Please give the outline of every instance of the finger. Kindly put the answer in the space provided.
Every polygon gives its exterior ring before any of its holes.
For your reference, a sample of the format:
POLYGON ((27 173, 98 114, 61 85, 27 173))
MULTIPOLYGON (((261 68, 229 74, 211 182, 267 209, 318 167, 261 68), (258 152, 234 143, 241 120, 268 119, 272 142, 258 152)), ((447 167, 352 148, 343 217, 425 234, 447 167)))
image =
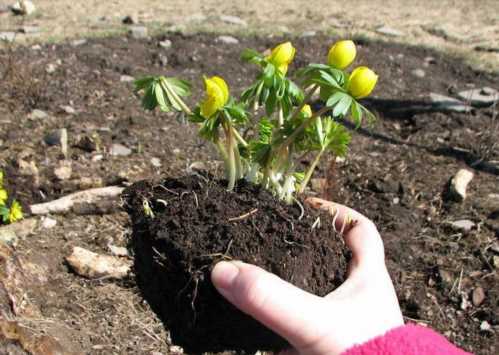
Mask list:
POLYGON ((240 262, 226 262, 222 261, 215 266, 211 274, 212 282, 220 293, 234 305, 286 339, 296 347, 313 342, 317 335, 314 328, 315 321, 320 314, 321 299, 298 288, 269 273, 258 267, 240 262))
POLYGON ((345 229, 344 240, 348 247, 352 252, 353 256, 353 260, 356 266, 360 264, 384 263, 384 250, 382 240, 376 227, 372 221, 360 213, 346 206, 336 203, 317 198, 309 198, 305 201, 311 206, 318 209, 329 211, 333 217, 336 230, 340 231, 345 229))

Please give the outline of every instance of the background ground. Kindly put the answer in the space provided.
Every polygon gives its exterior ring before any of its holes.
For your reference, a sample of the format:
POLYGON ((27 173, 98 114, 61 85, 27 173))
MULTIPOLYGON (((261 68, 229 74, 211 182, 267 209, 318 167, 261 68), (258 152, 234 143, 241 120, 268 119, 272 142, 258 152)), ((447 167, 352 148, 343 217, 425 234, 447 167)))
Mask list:
MULTIPOLYGON (((476 66, 494 70, 499 70, 499 2, 492 0, 443 0, 439 1, 425 0, 416 1, 396 0, 359 0, 353 1, 321 0, 307 1, 295 0, 213 1, 152 0, 138 1, 131 0, 111 1, 99 1, 39 0, 35 2, 38 10, 26 20, 24 24, 39 26, 40 32, 25 36, 23 40, 47 41, 126 32, 126 27, 122 25, 122 19, 128 15, 133 16, 153 30, 159 32, 174 29, 188 31, 228 32, 241 34, 256 33, 289 33, 298 34, 310 31, 322 31, 330 34, 345 35, 360 34, 372 37, 442 49, 465 57, 476 66), (401 33, 394 37, 381 34, 375 30, 384 25, 401 33), (237 16, 247 24, 235 24, 220 20, 221 15, 237 16)), ((0 31, 17 30, 21 25, 22 19, 0 14, 0 31)), ((0 7, 10 5, 13 0, 0 0, 0 7)))

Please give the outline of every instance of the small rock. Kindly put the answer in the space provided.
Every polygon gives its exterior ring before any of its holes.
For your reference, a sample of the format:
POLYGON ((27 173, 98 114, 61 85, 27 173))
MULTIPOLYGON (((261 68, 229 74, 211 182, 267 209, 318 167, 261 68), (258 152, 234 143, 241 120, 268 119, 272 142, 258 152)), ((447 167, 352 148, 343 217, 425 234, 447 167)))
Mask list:
POLYGON ((376 31, 377 32, 384 35, 393 37, 397 37, 404 36, 404 33, 400 31, 390 27, 386 26, 384 26, 377 28, 376 31))
POLYGON ((59 163, 59 164, 54 170, 54 174, 57 179, 62 181, 70 179, 72 174, 72 166, 71 161, 64 160, 59 163))
POLYGON ((430 99, 436 108, 441 110, 459 112, 469 112, 472 107, 459 100, 453 98, 438 94, 434 93, 430 93, 430 99))
POLYGON ((131 262, 123 259, 105 255, 98 254, 80 247, 74 247, 71 255, 66 258, 66 260, 75 273, 79 275, 90 279, 103 278, 111 278, 120 279, 126 277, 129 273, 131 269, 131 262))
POLYGON ((8 228, 0 228, 0 243, 2 243, 6 244, 10 246, 16 246, 18 241, 18 237, 14 231, 12 229, 8 228))
POLYGON ((120 80, 122 82, 132 82, 136 79, 135 78, 129 75, 121 75, 120 80))
POLYGON ((78 39, 71 41, 71 45, 74 47, 77 47, 87 43, 87 40, 85 39, 78 39))
POLYGON ((36 26, 29 26, 27 25, 22 27, 17 30, 21 33, 26 34, 35 34, 40 32, 40 27, 36 26))
POLYGON ((169 350, 170 354, 175 355, 180 355, 184 353, 184 351, 182 347, 174 345, 173 345, 169 347, 169 350))
POLYGON ((162 165, 161 160, 159 158, 153 157, 150 161, 153 166, 157 168, 160 168, 162 165))
POLYGON ((473 221, 465 219, 463 220, 459 220, 448 223, 451 227, 457 231, 464 232, 470 232, 476 225, 473 221))
POLYGON ((474 289, 472 293, 472 302, 474 306, 479 306, 484 302, 485 298, 485 293, 482 287, 478 287, 474 289))
POLYGON ((54 64, 53 63, 49 63, 46 67, 45 70, 48 74, 52 74, 53 73, 57 70, 57 66, 54 64))
POLYGON ((181 152, 182 151, 178 148, 174 148, 172 151, 173 154, 175 155, 179 155, 181 152))
POLYGON ((415 69, 411 71, 411 74, 416 77, 420 78, 424 78, 426 74, 424 70, 422 69, 415 69))
POLYGON ((472 304, 470 303, 469 298, 467 293, 461 291, 461 303, 460 307, 462 310, 466 310, 471 307, 472 304))
POLYGON ((38 51, 42 49, 42 46, 38 44, 36 44, 32 46, 31 45, 31 49, 35 51, 38 51))
POLYGON ((449 186, 448 194, 448 198, 457 202, 462 202, 466 197, 466 192, 468 184, 470 183, 474 176, 473 172, 465 169, 460 169, 454 177, 451 178, 449 186))
POLYGON ((248 25, 246 21, 245 21, 239 17, 230 15, 221 15, 220 18, 221 21, 230 24, 237 25, 245 27, 248 25))
POLYGON ((138 16, 135 14, 131 15, 129 15, 124 17, 122 21, 123 24, 132 25, 137 24, 139 21, 138 16))
POLYGON ((167 39, 166 39, 162 41, 161 41, 158 43, 161 48, 168 49, 172 47, 172 41, 167 39))
POLYGON ((306 31, 301 34, 300 37, 305 38, 311 37, 315 37, 317 34, 317 32, 312 30, 310 31, 306 31))
POLYGON ((480 330, 485 331, 491 331, 492 329, 491 325, 486 321, 482 321, 480 325, 480 330))
POLYGON ((16 34, 15 32, 0 32, 0 41, 12 42, 15 40, 16 34))
POLYGON ((57 220, 53 219, 49 217, 42 217, 41 223, 41 227, 45 229, 50 229, 56 226, 57 224, 57 220))
POLYGON ((204 162, 196 161, 198 162, 194 162, 191 164, 189 166, 186 170, 187 170, 187 173, 191 174, 195 172, 204 171, 208 170, 204 162))
POLYGON ((71 106, 67 105, 60 106, 60 108, 66 113, 71 115, 76 113, 75 109, 71 106))
POLYGON ((310 186, 312 190, 318 193, 321 193, 326 185, 326 183, 327 183, 325 178, 312 178, 310 181, 310 186))
POLYGON ((132 152, 133 151, 129 148, 121 144, 113 144, 111 147, 110 151, 109 151, 112 156, 129 156, 132 152))
POLYGON ((36 8, 32 1, 26 0, 17 1, 17 2, 11 6, 11 11, 16 15, 30 15, 37 10, 36 9, 36 8))
POLYGON ((451 272, 441 268, 439 268, 438 271, 438 275, 444 287, 448 288, 452 287, 454 280, 453 276, 451 272))
POLYGON ((29 119, 34 120, 40 119, 44 119, 48 117, 48 115, 47 113, 43 111, 38 109, 34 109, 28 116, 29 119))
POLYGON ((147 38, 148 36, 148 32, 147 27, 143 26, 132 26, 129 31, 130 34, 132 38, 136 39, 140 39, 147 38))
POLYGON ((458 93, 458 97, 476 107, 483 107, 490 106, 499 100, 499 92, 491 88, 485 87, 484 88, 474 89, 462 91, 458 93))
POLYGON ((239 44, 239 40, 237 38, 230 36, 224 35, 222 35, 216 38, 216 42, 227 44, 239 44))
POLYGON ((494 254, 492 261, 493 266, 497 269, 499 269, 499 256, 495 255, 494 254))
POLYGON ((104 156, 105 155, 99 154, 95 155, 90 159, 94 162, 97 162, 103 160, 104 156))
POLYGON ((67 144, 67 130, 64 128, 62 128, 49 133, 44 138, 45 143, 50 146, 60 145, 61 146, 64 144, 68 145, 67 144))
POLYGON ((123 247, 119 247, 111 244, 108 244, 108 247, 112 255, 121 257, 128 256, 129 254, 127 248, 123 247))

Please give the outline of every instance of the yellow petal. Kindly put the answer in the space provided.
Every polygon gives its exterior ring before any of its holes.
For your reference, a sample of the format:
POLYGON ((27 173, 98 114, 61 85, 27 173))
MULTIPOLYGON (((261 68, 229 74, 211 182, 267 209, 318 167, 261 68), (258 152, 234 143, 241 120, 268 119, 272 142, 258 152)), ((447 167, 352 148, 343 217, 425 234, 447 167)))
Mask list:
POLYGON ((349 40, 343 40, 335 43, 330 49, 328 55, 328 63, 329 65, 338 69, 343 69, 347 67, 352 63, 356 56, 356 47, 353 41, 349 40))
POLYGON ((205 85, 206 89, 206 97, 201 106, 201 113, 203 117, 207 118, 211 117, 214 113, 222 108, 227 102, 229 98, 229 90, 227 84, 221 77, 215 76, 211 78, 204 78, 205 85))
POLYGON ((373 90, 377 82, 378 76, 370 69, 366 67, 362 66, 357 68, 350 74, 347 89, 351 96, 357 99, 363 98, 369 95, 373 90))
POLYGON ((292 61, 295 55, 296 50, 291 43, 288 41, 277 46, 272 50, 271 54, 268 58, 268 60, 278 67, 285 65, 289 65, 292 61))
POLYGON ((226 104, 229 98, 229 89, 227 84, 224 80, 224 79, 218 76, 215 76, 211 78, 219 87, 221 90, 223 94, 223 99, 224 105, 226 104))
POLYGON ((13 223, 23 218, 23 214, 21 205, 16 201, 14 200, 12 203, 11 207, 10 207, 8 219, 10 223, 13 223))
POLYGON ((279 66, 277 67, 279 68, 277 68, 279 72, 283 75, 285 75, 286 74, 288 69, 288 65, 287 64, 283 64, 279 66))

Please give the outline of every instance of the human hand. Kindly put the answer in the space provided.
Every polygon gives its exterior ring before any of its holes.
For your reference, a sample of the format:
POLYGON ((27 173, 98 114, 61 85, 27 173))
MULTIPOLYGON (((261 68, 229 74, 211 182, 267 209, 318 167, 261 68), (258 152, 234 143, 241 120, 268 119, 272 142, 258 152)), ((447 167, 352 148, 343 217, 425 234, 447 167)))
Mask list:
POLYGON ((214 268, 211 275, 213 283, 219 292, 234 305, 286 339, 294 347, 286 354, 305 354, 309 355, 340 354, 355 345, 363 343, 404 324, 403 319, 393 285, 385 265, 383 243, 375 225, 367 218, 354 210, 339 204, 316 198, 311 198, 306 201, 313 207, 327 210, 336 217, 335 227, 338 231, 346 227, 344 238, 347 246, 352 252, 352 259, 349 265, 347 280, 338 288, 323 298, 306 292, 255 266, 236 261, 230 262, 220 261, 214 268), (350 228, 346 226, 349 219, 354 221, 350 228))

